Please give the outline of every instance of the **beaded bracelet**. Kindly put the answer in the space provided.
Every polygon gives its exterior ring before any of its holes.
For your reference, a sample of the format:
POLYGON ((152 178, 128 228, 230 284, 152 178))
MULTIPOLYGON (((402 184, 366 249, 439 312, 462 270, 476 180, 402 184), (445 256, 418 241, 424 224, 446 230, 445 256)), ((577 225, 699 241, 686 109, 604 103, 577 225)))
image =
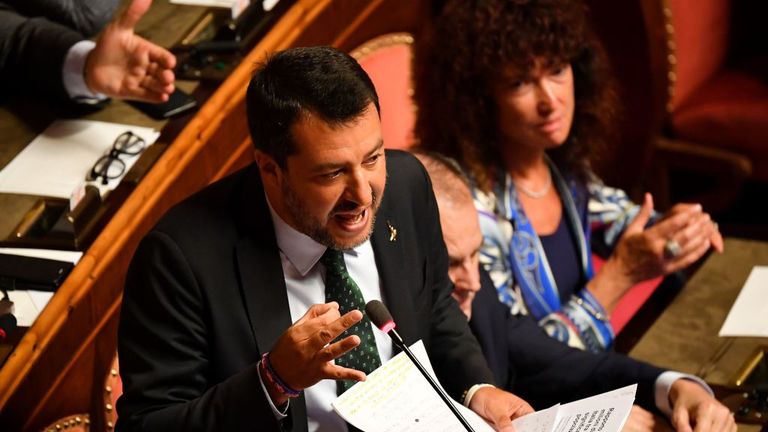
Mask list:
POLYGON ((269 358, 269 352, 265 352, 262 356, 260 364, 266 378, 279 392, 290 398, 294 398, 300 396, 300 391, 294 389, 287 385, 277 374, 272 367, 269 358))

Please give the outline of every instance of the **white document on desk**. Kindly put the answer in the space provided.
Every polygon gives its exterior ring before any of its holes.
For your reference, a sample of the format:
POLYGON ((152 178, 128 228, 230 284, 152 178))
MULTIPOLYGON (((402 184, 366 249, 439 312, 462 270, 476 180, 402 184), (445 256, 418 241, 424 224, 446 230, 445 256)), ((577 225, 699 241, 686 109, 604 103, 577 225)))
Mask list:
MULTIPOLYGON (((16 290, 7 292, 10 300, 14 302, 14 314, 17 319, 17 325, 25 327, 30 327, 34 322, 53 296, 54 292, 29 290, 16 290)), ((83 256, 83 252, 39 249, 17 248, 0 248, 0 253, 70 262, 76 265, 83 256)))
MULTIPOLYGON (((465 431, 463 427, 404 353, 400 353, 368 376, 366 381, 355 385, 332 403, 333 408, 345 421, 366 432, 465 431)), ((572 432, 576 431, 615 432, 620 431, 631 409, 635 396, 636 384, 567 404, 554 406, 520 418, 513 422, 517 432, 572 432)), ((472 411, 453 401, 455 405, 476 432, 493 431, 492 427, 472 411)), ((422 342, 418 341, 410 348, 434 379, 434 372, 422 342)))
MULTIPOLYGON (((83 120, 60 120, 53 123, 20 152, 0 173, 0 192, 45 196, 69 199, 74 190, 84 182, 95 162, 102 156, 108 153, 117 137, 125 131, 130 131, 144 139, 147 147, 155 142, 159 136, 158 132, 151 128, 122 124, 83 120)), ((120 159, 126 164, 124 174, 138 159, 139 155, 131 157, 121 154, 120 159)), ((105 190, 112 190, 118 185, 119 179, 110 181, 105 190)))
POLYGON ((31 327, 39 315, 53 296, 54 292, 47 292, 31 290, 21 290, 17 291, 8 291, 9 298, 14 304, 14 312, 13 313, 17 320, 17 325, 21 327, 31 327))
POLYGON ((725 320, 719 333, 720 337, 732 336, 741 337, 768 337, 768 300, 768 266, 756 266, 752 270, 725 320))
MULTIPOLYGON (((356 384, 332 403, 334 410, 349 423, 361 430, 367 432, 465 431, 461 424, 405 354, 401 352, 389 361, 367 376, 367 380, 356 384)), ((458 403, 453 403, 477 432, 494 431, 491 427, 475 413, 458 403)), ((435 377, 432 367, 422 341, 418 341, 410 347, 412 351, 431 375, 435 377)))

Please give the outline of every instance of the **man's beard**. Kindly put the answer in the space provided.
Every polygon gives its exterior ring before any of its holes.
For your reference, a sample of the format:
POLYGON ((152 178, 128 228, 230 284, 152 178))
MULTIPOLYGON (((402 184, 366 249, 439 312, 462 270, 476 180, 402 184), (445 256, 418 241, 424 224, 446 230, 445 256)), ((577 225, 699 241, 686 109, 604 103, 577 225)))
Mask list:
MULTIPOLYGON (((332 217, 329 213, 325 221, 320 221, 310 213, 301 201, 295 194, 287 182, 283 181, 281 187, 286 207, 298 231, 308 236, 317 242, 327 247, 338 250, 345 250, 352 249, 366 242, 371 236, 376 219, 376 214, 380 203, 380 199, 376 194, 372 192, 372 203, 370 208, 366 210, 371 212, 369 230, 363 238, 352 244, 346 244, 338 243, 326 227, 326 223, 332 217)), ((341 203, 332 210, 331 214, 340 211, 352 210, 357 208, 357 204, 347 201, 341 203)))

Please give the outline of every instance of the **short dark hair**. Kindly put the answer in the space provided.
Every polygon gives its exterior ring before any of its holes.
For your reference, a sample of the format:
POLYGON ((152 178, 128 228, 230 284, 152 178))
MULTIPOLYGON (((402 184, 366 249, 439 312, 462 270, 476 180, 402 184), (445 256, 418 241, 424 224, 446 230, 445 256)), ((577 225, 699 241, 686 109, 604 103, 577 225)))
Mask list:
POLYGON ((372 102, 379 112, 379 101, 373 84, 367 74, 352 57, 331 47, 318 46, 287 49, 270 56, 257 70, 251 80, 246 94, 246 104, 248 123, 254 146, 269 155, 282 167, 286 167, 286 158, 295 151, 290 128, 304 115, 311 114, 332 125, 340 125, 356 119, 364 114, 372 102))

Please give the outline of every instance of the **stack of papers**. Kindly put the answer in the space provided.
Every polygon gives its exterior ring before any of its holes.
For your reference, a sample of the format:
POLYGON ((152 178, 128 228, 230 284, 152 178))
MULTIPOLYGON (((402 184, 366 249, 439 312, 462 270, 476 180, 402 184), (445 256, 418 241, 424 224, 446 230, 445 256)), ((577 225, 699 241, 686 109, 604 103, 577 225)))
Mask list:
MULTIPOLYGON (((464 432, 464 428, 404 353, 402 352, 367 376, 366 381, 356 384, 332 403, 333 408, 344 420, 365 432, 384 432, 449 431, 464 432)), ((513 423, 517 432, 557 432, 584 431, 617 432, 621 430, 629 414, 634 401, 637 385, 632 385, 623 388, 574 402, 553 407, 516 419, 513 423)), ((475 413, 457 402, 453 403, 476 432, 494 431, 492 427, 475 413)), ((420 340, 412 346, 411 350, 431 375, 435 376, 423 344, 420 340)))

